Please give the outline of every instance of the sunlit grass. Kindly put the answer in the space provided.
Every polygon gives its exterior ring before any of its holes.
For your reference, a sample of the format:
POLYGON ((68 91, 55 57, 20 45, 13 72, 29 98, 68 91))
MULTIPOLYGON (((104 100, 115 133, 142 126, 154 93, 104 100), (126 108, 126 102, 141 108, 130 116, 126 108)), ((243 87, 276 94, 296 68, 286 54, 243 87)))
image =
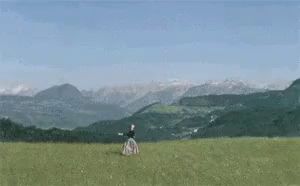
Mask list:
POLYGON ((198 107, 188 106, 172 105, 168 105, 156 104, 152 106, 145 111, 144 112, 156 113, 165 114, 192 114, 190 115, 197 114, 203 116, 215 110, 222 110, 225 108, 223 107, 218 106, 212 107, 213 106, 207 107, 198 107))
POLYGON ((21 185, 36 186, 54 185, 130 185, 212 185, 300 185, 300 138, 276 138, 272 139, 260 138, 244 138, 228 139, 212 139, 150 143, 140 144, 141 155, 126 157, 120 155, 121 144, 66 144, 44 143, 35 144, 23 143, 0 143, 0 185, 7 186, 21 185))

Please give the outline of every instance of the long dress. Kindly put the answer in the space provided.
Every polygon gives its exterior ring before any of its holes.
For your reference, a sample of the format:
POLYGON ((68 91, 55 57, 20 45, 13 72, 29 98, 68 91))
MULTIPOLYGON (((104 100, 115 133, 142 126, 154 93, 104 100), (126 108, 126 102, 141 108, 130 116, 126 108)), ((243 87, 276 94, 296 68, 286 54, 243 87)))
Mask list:
POLYGON ((134 131, 130 131, 124 135, 128 137, 128 140, 124 143, 122 153, 124 155, 130 156, 128 155, 138 154, 139 152, 139 148, 135 140, 134 139, 135 135, 134 131))

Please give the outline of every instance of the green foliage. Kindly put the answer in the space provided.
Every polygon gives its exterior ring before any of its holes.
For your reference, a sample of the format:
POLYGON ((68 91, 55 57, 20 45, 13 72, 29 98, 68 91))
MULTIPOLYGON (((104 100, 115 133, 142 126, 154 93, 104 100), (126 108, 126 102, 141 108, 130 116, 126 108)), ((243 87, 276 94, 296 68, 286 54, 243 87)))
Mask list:
POLYGON ((292 109, 283 108, 279 109, 273 109, 257 108, 255 109, 248 109, 237 111, 230 112, 219 118, 213 122, 208 126, 204 129, 199 131, 194 137, 210 137, 231 136, 229 137, 246 136, 300 136, 300 108, 292 109))
POLYGON ((21 125, 15 123, 8 119, 0 119, 0 141, 15 141, 38 142, 93 142, 113 142, 122 141, 123 139, 119 137, 119 139, 116 135, 112 136, 104 134, 99 132, 95 132, 68 130, 64 130, 56 128, 53 128, 45 130, 37 128, 33 126, 28 127, 24 127, 21 125))

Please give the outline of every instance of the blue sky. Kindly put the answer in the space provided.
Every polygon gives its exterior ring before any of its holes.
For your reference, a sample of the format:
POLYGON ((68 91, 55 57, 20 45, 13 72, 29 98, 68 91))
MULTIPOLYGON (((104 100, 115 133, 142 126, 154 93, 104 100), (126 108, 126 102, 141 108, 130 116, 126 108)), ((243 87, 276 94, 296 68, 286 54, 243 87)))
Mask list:
POLYGON ((25 84, 37 88, 43 88, 56 84, 68 82, 85 89, 96 88, 106 85, 116 85, 154 81, 165 81, 169 79, 179 79, 199 82, 211 79, 237 78, 256 81, 274 81, 278 79, 294 79, 300 76, 300 45, 299 41, 300 31, 300 4, 296 2, 273 1, 261 2, 204 2, 132 2, 79 2, 25 2, 17 1, 15 2, 0 2, 0 86, 8 86, 12 84, 25 84))

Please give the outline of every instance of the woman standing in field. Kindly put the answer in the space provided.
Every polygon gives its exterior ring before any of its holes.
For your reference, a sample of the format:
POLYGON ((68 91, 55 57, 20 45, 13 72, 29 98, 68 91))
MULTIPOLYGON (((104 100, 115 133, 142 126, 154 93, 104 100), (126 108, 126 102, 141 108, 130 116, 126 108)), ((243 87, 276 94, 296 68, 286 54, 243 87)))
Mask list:
POLYGON ((139 153, 139 149, 137 144, 135 140, 134 141, 135 135, 135 130, 134 132, 135 125, 131 124, 133 125, 130 125, 130 129, 129 132, 124 134, 125 133, 119 133, 119 135, 126 136, 128 137, 128 140, 124 143, 122 151, 123 156, 124 155, 130 155, 137 154, 139 153))

